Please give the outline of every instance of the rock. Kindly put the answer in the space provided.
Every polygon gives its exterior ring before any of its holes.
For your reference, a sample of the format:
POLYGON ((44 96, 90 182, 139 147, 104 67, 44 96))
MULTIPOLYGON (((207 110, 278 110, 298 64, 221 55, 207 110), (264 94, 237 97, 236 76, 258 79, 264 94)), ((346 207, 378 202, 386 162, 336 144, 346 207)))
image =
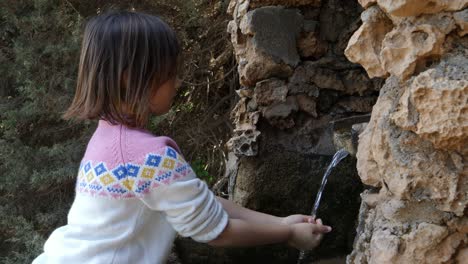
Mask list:
POLYGON ((314 67, 309 64, 309 68, 306 64, 307 74, 309 78, 310 83, 311 82, 321 89, 331 89, 341 91, 345 91, 345 87, 338 73, 332 70, 326 68, 314 67))
POLYGON ((288 86, 289 93, 292 95, 301 94, 306 94, 310 96, 317 97, 319 96, 319 88, 314 84, 310 82, 309 75, 308 75, 306 67, 305 68, 302 64, 295 69, 295 70, 293 74, 289 79, 288 86))
POLYGON ((232 15, 235 20, 236 20, 244 16, 249 10, 250 0, 231 0, 229 3, 227 10, 227 13, 232 15))
POLYGON ((303 94, 301 94, 296 96, 299 109, 304 112, 310 115, 311 116, 316 117, 318 116, 316 112, 316 103, 314 99, 313 98, 303 94))
MULTIPOLYGON (((306 154, 286 149, 280 146, 270 137, 262 134, 260 149, 261 153, 256 158, 242 157, 239 167, 234 195, 235 202, 248 208, 282 216, 295 213, 309 214, 324 171, 332 157, 313 154, 306 154)), ((355 202, 361 189, 355 170, 355 160, 347 157, 330 176, 327 186, 323 194, 323 198, 318 215, 334 228, 334 232, 325 236, 319 248, 314 249, 314 253, 326 257, 333 257, 346 253, 354 234, 354 222, 359 204, 355 202), (339 208, 347 208, 347 210, 339 210, 339 208)), ((295 257, 278 259, 271 261, 260 260, 253 263, 296 263, 298 250, 295 250, 295 257)), ((265 133, 280 133, 271 130, 265 133)), ((270 256, 275 253, 269 252, 266 256, 270 256)), ((248 260, 240 263, 252 263, 248 260)), ((258 256, 259 252, 252 256, 258 256)))
POLYGON ((351 25, 356 18, 362 10, 361 6, 355 1, 333 0, 327 0, 322 3, 320 10, 320 35, 323 40, 329 42, 333 43, 337 42, 340 35, 349 25, 351 25))
POLYGON ((228 142, 227 144, 228 148, 232 151, 238 156, 253 156, 257 155, 258 149, 257 143, 257 139, 260 134, 260 132, 256 130, 252 129, 246 129, 244 130, 233 130, 234 134, 228 142))
POLYGON ((437 67, 428 70, 415 77, 400 99, 398 107, 398 111, 392 114, 392 119, 397 125, 406 130, 410 130, 414 132, 424 139, 431 141, 435 148, 444 150, 453 150, 463 155, 468 155, 468 59, 462 55, 458 55, 442 61, 437 67))
POLYGON ((362 24, 361 18, 357 18, 349 24, 346 29, 342 31, 338 37, 338 41, 334 47, 333 49, 333 53, 337 56, 344 57, 344 52, 352 36, 359 28, 362 24))
POLYGON ((367 72, 370 78, 375 77, 384 77, 387 75, 387 71, 382 67, 380 59, 380 53, 383 40, 385 36, 393 27, 392 23, 380 9, 376 6, 372 6, 361 14, 361 18, 363 23, 359 29, 352 36, 345 51, 345 55, 350 61, 361 64, 367 72))
POLYGON ((233 135, 226 144, 228 148, 238 156, 255 156, 258 150, 257 139, 260 134, 256 127, 258 121, 261 113, 257 111, 253 112, 248 112, 248 99, 249 98, 245 97, 240 99, 236 106, 231 114, 231 118, 232 118, 236 127, 233 132, 233 135))
POLYGON ((432 14, 439 13, 445 11, 455 11, 460 10, 468 6, 468 0, 432 0, 428 1, 414 0, 377 0, 378 5, 386 12, 391 14, 395 16, 406 17, 413 16, 417 16, 423 14, 432 14))
POLYGON ((357 137, 356 133, 361 133, 354 130, 353 131, 353 127, 357 124, 363 124, 360 122, 368 121, 371 115, 361 115, 357 116, 351 116, 331 121, 331 125, 333 132, 333 143, 336 150, 343 149, 347 150, 351 156, 355 156, 357 149, 357 137))
POLYGON ((367 92, 379 91, 381 85, 370 80, 362 69, 353 69, 351 70, 345 71, 341 74, 341 78, 344 85, 344 90, 342 91, 348 94, 358 94, 362 96, 367 92))
POLYGON ((353 155, 354 156, 356 156, 358 146, 358 142, 359 136, 364 130, 366 127, 368 123, 366 122, 362 122, 364 123, 357 123, 352 125, 351 132, 351 139, 352 147, 352 152, 349 153, 353 155))
POLYGON ((372 108, 378 98, 375 96, 362 97, 358 96, 349 96, 351 97, 346 97, 338 101, 331 111, 337 113, 370 113, 372 110, 372 108))
POLYGON ((299 53, 301 57, 312 58, 318 58, 326 54, 327 50, 327 45, 321 40, 316 32, 303 32, 300 37, 298 41, 298 45, 299 53))
POLYGON ((239 18, 245 15, 246 12, 253 9, 265 6, 273 6, 278 5, 288 7, 300 7, 304 6, 311 7, 320 7, 321 0, 279 0, 230 0, 227 10, 227 13, 233 15, 234 18, 239 18))
POLYGON ((321 0, 250 0, 250 6, 252 9, 264 6, 270 6, 279 5, 289 7, 307 6, 310 7, 320 7, 321 0))
POLYGON ((442 11, 455 11, 465 8, 468 1, 455 1, 377 0, 378 6, 372 5, 363 13, 363 25, 352 37, 345 53, 348 58, 361 64, 371 77, 370 66, 379 69, 378 74, 390 74, 381 90, 377 101, 373 107, 371 119, 359 137, 357 156, 357 167, 362 182, 380 190, 377 198, 368 203, 366 194, 361 207, 358 229, 353 252, 347 257, 347 263, 454 263, 467 259, 464 252, 468 239, 468 219, 465 214, 468 203, 468 176, 465 164, 468 156, 468 74, 466 54, 466 40, 457 37, 454 30, 457 26, 459 37, 464 35, 465 10, 452 13, 442 11), (380 12, 390 26, 389 19, 393 25, 391 31, 363 36, 367 23, 364 17, 367 11, 375 18, 379 7, 387 13, 380 12), (358 46, 360 40, 365 44, 358 46))
POLYGON ((296 48, 296 39, 299 33, 303 20, 302 16, 298 10, 294 9, 287 9, 280 7, 263 7, 248 12, 241 20, 239 27, 244 35, 253 36, 252 41, 255 49, 257 49, 291 66, 295 67, 300 61, 296 48))
POLYGON ((255 87, 255 91, 254 95, 257 105, 262 106, 266 106, 286 101, 286 97, 288 93, 288 89, 286 84, 284 81, 277 79, 268 79, 263 81, 258 82, 255 87))
POLYGON ((231 21, 228 26, 228 30, 230 33, 237 59, 239 63, 238 67, 240 78, 240 84, 247 86, 254 86, 256 82, 273 76, 280 77, 286 77, 290 76, 300 60, 296 47, 297 45, 296 40, 301 29, 303 18, 297 9, 287 9, 280 7, 262 7, 248 12, 243 16, 238 25, 235 21, 231 21))
POLYGON ((457 263, 462 263, 468 259, 468 247, 466 248, 464 248, 460 249, 460 250, 456 258, 457 263))
POLYGON ((376 4, 377 0, 358 0, 359 4, 364 8, 368 8, 369 7, 372 5, 376 4))
POLYGON ((382 48, 380 56, 381 64, 385 70, 394 75, 399 77, 404 80, 413 74, 416 68, 417 64, 423 64, 427 58, 439 57, 445 52, 444 47, 446 36, 455 26, 454 22, 450 14, 444 13, 431 16, 424 16, 414 19, 413 18, 405 20, 386 35, 382 43, 382 48))
POLYGON ((362 181, 366 184, 378 187, 383 186, 391 195, 405 200, 418 201, 431 201, 438 209, 462 215, 468 201, 468 179, 465 175, 462 156, 452 151, 435 149, 432 143, 425 140, 412 132, 403 131, 393 124, 390 119, 391 113, 396 111, 400 87, 396 77, 390 77, 382 89, 381 95, 375 104, 369 124, 360 136, 357 155, 358 160, 357 167, 362 181))
POLYGON ((253 89, 245 87, 241 87, 240 89, 236 90, 236 93, 240 96, 238 97, 245 98, 253 98, 254 91, 253 90, 253 89))
POLYGON ((463 36, 468 33, 468 9, 464 9, 463 11, 453 13, 453 17, 455 21, 455 22, 459 28, 458 34, 459 36, 463 36))
POLYGON ((353 67, 347 67, 336 70, 327 66, 323 66, 319 63, 306 61, 301 65, 296 68, 295 72, 289 81, 289 89, 295 93, 301 92, 306 93, 308 89, 313 89, 316 87, 320 89, 329 89, 343 92, 347 94, 363 94, 367 91, 374 91, 380 88, 375 86, 379 83, 373 83, 365 74, 362 69, 353 67))
POLYGON ((263 115, 268 121, 272 125, 277 127, 281 129, 292 128, 295 124, 293 119, 290 115, 294 112, 296 112, 299 108, 296 98, 293 96, 288 96, 285 102, 281 102, 267 107, 263 109, 263 115))
POLYGON ((370 80, 362 69, 358 68, 344 68, 339 71, 325 67, 320 66, 320 64, 306 61, 301 65, 297 67, 294 73, 289 80, 288 88, 289 88, 291 94, 305 93, 311 96, 317 97, 319 89, 327 89, 339 91, 348 94, 365 94, 366 92, 379 90, 380 86, 379 82, 374 82, 370 80))
MULTIPOLYGON (((375 194, 365 193, 363 197, 360 213, 358 229, 358 233, 355 240, 354 251, 347 257, 347 263, 420 263, 424 264, 435 263, 445 263, 456 258, 463 250, 463 246, 468 240, 467 234, 446 226, 444 224, 450 216, 450 214, 435 210, 421 217, 418 215, 419 211, 410 211, 417 208, 419 210, 425 206, 417 205, 406 209, 410 218, 407 222, 403 222, 394 214, 389 220, 386 215, 385 210, 395 210, 390 208, 393 200, 388 201, 385 195, 381 193, 376 196, 375 194), (424 217, 434 215, 442 215, 436 223, 431 222, 424 217), (369 203, 369 198, 374 201, 369 203)), ((401 202, 396 202, 395 206, 402 209, 401 202)))

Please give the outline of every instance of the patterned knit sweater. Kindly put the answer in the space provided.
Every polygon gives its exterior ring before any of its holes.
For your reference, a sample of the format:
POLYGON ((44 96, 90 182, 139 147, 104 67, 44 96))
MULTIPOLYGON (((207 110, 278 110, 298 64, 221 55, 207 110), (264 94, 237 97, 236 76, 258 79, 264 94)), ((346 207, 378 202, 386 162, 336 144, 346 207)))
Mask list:
POLYGON ((137 263, 164 263, 170 251, 176 232, 185 237, 191 237, 198 242, 207 242, 216 238, 224 229, 228 221, 227 214, 205 183, 199 180, 189 165, 184 159, 174 141, 166 137, 157 137, 145 130, 134 129, 121 125, 112 125, 106 121, 100 120, 97 128, 89 143, 81 163, 76 184, 76 196, 69 212, 67 225, 60 227, 54 231, 44 245, 44 252, 34 260, 32 264, 49 263, 81 263, 137 263))

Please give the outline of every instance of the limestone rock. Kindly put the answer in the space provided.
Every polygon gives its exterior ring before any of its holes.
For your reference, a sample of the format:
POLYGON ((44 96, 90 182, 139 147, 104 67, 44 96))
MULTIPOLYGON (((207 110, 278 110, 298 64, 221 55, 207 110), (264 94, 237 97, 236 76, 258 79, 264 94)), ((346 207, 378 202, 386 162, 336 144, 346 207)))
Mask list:
POLYGON ((284 81, 277 79, 269 79, 262 81, 258 82, 254 90, 254 95, 257 105, 262 106, 266 106, 286 101, 286 97, 288 93, 288 89, 286 84, 284 81))
POLYGON ((402 131, 390 121, 391 113, 396 111, 400 86, 396 77, 390 77, 387 81, 377 102, 374 107, 371 119, 364 132, 360 135, 357 156, 358 160, 357 167, 362 181, 368 185, 381 186, 392 195, 400 199, 418 201, 432 201, 438 209, 452 212, 458 215, 462 215, 468 202, 468 180, 464 166, 464 158, 455 152, 435 149, 432 143, 423 139, 412 132, 402 131))
POLYGON ((370 78, 371 77, 382 77, 387 75, 387 71, 381 66, 380 55, 382 42, 385 36, 393 27, 392 23, 380 9, 376 6, 372 6, 361 14, 361 18, 363 23, 359 29, 352 36, 345 51, 345 55, 350 61, 361 64, 366 70, 370 78))
POLYGON ((463 36, 468 33, 468 9, 464 9, 463 11, 453 13, 453 17, 455 21, 455 22, 459 28, 458 34, 459 36, 463 36))
POLYGON ((327 50, 327 45, 321 40, 316 32, 303 32, 305 33, 301 33, 301 36, 298 41, 298 46, 300 57, 318 58, 326 54, 327 50))
POLYGON ((252 112, 248 110, 248 97, 244 97, 239 100, 231 115, 231 117, 233 120, 236 127, 233 132, 234 132, 232 137, 226 144, 228 148, 238 156, 256 156, 258 149, 257 139, 260 134, 256 127, 258 121, 260 116, 260 112, 256 111, 252 112))
POLYGON ((228 26, 236 55, 241 84, 247 86, 253 86, 256 82, 273 76, 280 77, 287 77, 291 75, 295 66, 299 63, 300 59, 296 47, 297 45, 296 40, 301 29, 302 23, 302 16, 297 9, 287 9, 280 7, 262 7, 248 12, 243 16, 238 25, 235 21, 231 21, 228 26))
POLYGON ((236 18, 239 18, 245 15, 246 12, 253 9, 265 6, 273 6, 278 5, 288 7, 299 7, 303 6, 312 7, 320 7, 321 0, 230 0, 227 10, 227 13, 232 15, 236 18))
POLYGON ((377 0, 378 5, 386 12, 396 16, 405 17, 413 16, 417 16, 423 14, 432 14, 439 13, 445 11, 455 11, 460 10, 468 6, 468 0, 423 0, 425 1, 418 0, 377 0))
POLYGON ((309 76, 309 81, 311 82, 321 89, 331 89, 341 91, 345 91, 345 87, 338 73, 332 70, 325 68, 315 67, 310 64, 306 64, 307 76, 309 76))
MULTIPOLYGON (((354 94, 364 95, 366 92, 377 91, 380 89, 380 83, 369 79, 368 77, 362 69, 349 69, 351 70, 344 71, 340 74, 344 87, 343 93, 344 92, 351 95, 354 94)), ((337 90, 339 89, 334 89, 337 90)))
POLYGON ((373 107, 371 119, 359 138, 357 157, 357 167, 361 180, 366 184, 374 187, 372 193, 364 193, 353 252, 348 256, 347 263, 390 263, 465 263, 467 258, 468 230, 468 218, 466 214, 468 203, 468 172, 466 165, 468 158, 468 76, 467 42, 465 38, 457 37, 466 34, 466 12, 467 0, 431 0, 427 1, 413 0, 377 0, 377 6, 365 1, 359 3, 370 6, 363 14, 363 24, 351 39, 345 54, 348 58, 361 64, 371 76, 369 65, 380 68, 380 74, 390 74, 381 90, 377 101, 373 107), (368 33, 367 38, 362 36, 367 22, 364 17, 367 11, 370 15, 381 7, 380 14, 393 24, 392 29, 377 36, 368 33), (359 52, 372 54, 373 58, 359 61, 351 56, 351 51, 360 56, 359 52), (357 46, 360 37, 367 45, 375 40, 375 45, 357 46))
POLYGON ((374 96, 363 97, 357 96, 351 96, 339 100, 332 110, 332 112, 349 113, 349 112, 356 113, 370 113, 375 103, 377 98, 374 96))
POLYGON ((283 5, 281 6, 292 7, 304 6, 313 7, 320 7, 321 0, 250 0, 250 6, 252 9, 264 6, 283 5))
POLYGON ((233 130, 234 134, 228 142, 227 145, 237 156, 253 156, 257 155, 258 150, 257 139, 260 134, 260 131, 252 129, 246 129, 244 130, 233 130))
POLYGON ((231 0, 229 3, 227 10, 227 13, 232 15, 235 20, 239 19, 240 18, 245 15, 248 11, 249 10, 250 0, 231 0))
POLYGON ((364 8, 368 8, 369 7, 372 5, 376 4, 377 0, 358 0, 359 4, 364 8))
POLYGON ((311 62, 307 61, 296 68, 295 72, 291 78, 289 83, 290 89, 295 92, 299 90, 306 92, 306 91, 314 88, 335 90, 348 94, 363 94, 367 91, 379 90, 378 84, 371 81, 361 69, 351 68, 344 68, 339 71, 322 66, 316 62, 311 62))
POLYGON ((356 20, 356 18, 362 10, 361 6, 355 1, 331 0, 327 0, 322 3, 320 10, 320 35, 323 40, 329 42, 337 42, 339 37, 343 31, 356 20))
POLYGON ((459 55, 443 61, 435 68, 426 71, 415 77, 400 99, 398 110, 392 116, 393 121, 399 126, 407 130, 411 130, 423 138, 432 142, 435 148, 440 149, 454 150, 464 155, 468 155, 468 60, 464 55, 459 55))
POLYGON ((419 263, 423 264, 438 263, 446 263, 463 253, 463 247, 468 241, 467 233, 445 224, 455 221, 462 221, 468 217, 454 218, 448 213, 439 211, 429 204, 419 204, 403 202, 388 198, 384 193, 374 194, 367 192, 362 195, 361 213, 359 219, 358 232, 355 242, 354 250, 347 259, 347 263, 419 263), (400 218, 402 213, 406 215, 406 218, 400 218), (420 210, 426 207, 427 213, 420 210))
POLYGON ((454 29, 455 24, 451 15, 447 13, 442 13, 437 15, 406 19, 386 35, 382 43, 382 47, 380 57, 382 67, 393 75, 397 76, 404 80, 413 74, 416 68, 417 64, 423 64, 427 58, 439 57, 445 52, 444 45, 447 34, 454 29))
POLYGON ((295 70, 293 74, 289 79, 288 87, 290 95, 302 94, 306 94, 310 96, 317 97, 319 96, 319 89, 316 85, 311 82, 310 81, 307 69, 304 65, 299 65, 295 70))
POLYGON ((310 115, 311 116, 316 117, 318 116, 316 110, 316 102, 313 98, 303 94, 301 94, 296 96, 299 109, 304 112, 310 115))
POLYGON ((295 124, 293 119, 291 116, 292 113, 298 111, 299 107, 295 96, 288 96, 285 102, 281 102, 276 104, 271 105, 263 109, 263 115, 268 121, 272 125, 277 127, 281 129, 292 128, 295 124))

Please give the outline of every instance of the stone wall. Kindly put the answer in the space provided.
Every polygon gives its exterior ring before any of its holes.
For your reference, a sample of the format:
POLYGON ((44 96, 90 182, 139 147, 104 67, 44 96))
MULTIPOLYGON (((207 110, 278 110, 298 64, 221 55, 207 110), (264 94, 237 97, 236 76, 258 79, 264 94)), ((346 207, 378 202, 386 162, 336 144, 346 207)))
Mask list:
MULTIPOLYGON (((240 101, 232 112, 232 118, 235 125, 233 136, 228 144, 231 152, 229 165, 230 179, 230 198, 241 205, 257 210, 283 216, 294 213, 309 214, 323 174, 336 149, 335 145, 344 146, 341 137, 350 133, 352 124, 368 119, 383 82, 381 78, 370 78, 360 65, 349 62, 343 54, 351 34, 361 26, 360 14, 363 10, 357 1, 339 0, 265 1, 231 0, 229 10, 233 17, 228 27, 238 63, 239 81, 242 87, 238 92, 240 101)), ((354 236, 362 186, 357 175, 356 160, 352 157, 345 160, 331 176, 325 192, 319 216, 334 227, 334 231, 326 237, 320 248, 314 251, 314 259, 342 256, 350 253, 354 236)), ((256 260, 260 263, 296 263, 298 250, 278 246, 244 250, 245 258, 236 258, 237 263, 256 260)))
POLYGON ((367 1, 359 1, 366 9, 361 15, 363 23, 350 39, 345 54, 351 61, 361 64, 370 76, 387 77, 376 104, 373 109, 371 119, 359 140, 357 169, 363 183, 379 188, 378 192, 364 192, 354 250, 348 258, 348 263, 468 263, 468 219, 467 214, 468 190, 468 171, 466 166, 468 151, 468 72, 467 45, 468 1, 449 0, 415 1, 407 0, 391 1, 381 0, 367 1))

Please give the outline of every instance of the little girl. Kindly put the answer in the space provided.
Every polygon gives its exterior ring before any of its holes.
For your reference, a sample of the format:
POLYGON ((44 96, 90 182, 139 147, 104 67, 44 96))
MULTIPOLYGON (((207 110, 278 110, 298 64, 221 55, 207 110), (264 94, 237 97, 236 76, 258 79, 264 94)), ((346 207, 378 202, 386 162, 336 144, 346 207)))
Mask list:
POLYGON ((257 212, 241 207, 227 200, 214 196, 205 183, 198 179, 175 142, 168 137, 151 135, 145 128, 150 114, 162 115, 169 110, 179 84, 177 77, 177 67, 181 49, 175 34, 169 26, 157 17, 135 12, 110 12, 92 18, 86 25, 80 60, 76 94, 64 118, 99 119, 98 127, 91 138, 79 168, 76 186, 76 195, 68 216, 68 224, 55 230, 44 245, 44 252, 34 260, 33 264, 46 263, 70 264, 75 263, 164 263, 171 249, 176 233, 213 246, 251 246, 283 242, 299 249, 310 249, 317 246, 323 234, 332 231, 330 227, 303 215, 294 215, 283 218, 257 212))

